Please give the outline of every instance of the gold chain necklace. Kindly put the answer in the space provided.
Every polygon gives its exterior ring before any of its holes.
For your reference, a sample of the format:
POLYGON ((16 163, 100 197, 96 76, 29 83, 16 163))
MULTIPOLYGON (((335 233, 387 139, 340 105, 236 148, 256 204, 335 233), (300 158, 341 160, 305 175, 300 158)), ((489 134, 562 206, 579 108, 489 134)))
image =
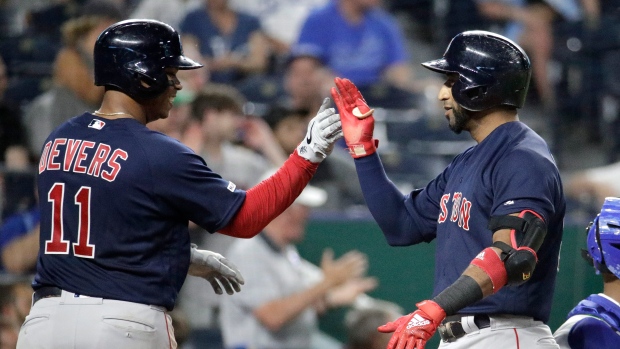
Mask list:
POLYGON ((97 110, 93 113, 96 114, 106 116, 110 116, 125 115, 129 116, 133 118, 134 118, 134 116, 130 114, 123 112, 119 112, 107 113, 101 112, 98 110, 97 110))

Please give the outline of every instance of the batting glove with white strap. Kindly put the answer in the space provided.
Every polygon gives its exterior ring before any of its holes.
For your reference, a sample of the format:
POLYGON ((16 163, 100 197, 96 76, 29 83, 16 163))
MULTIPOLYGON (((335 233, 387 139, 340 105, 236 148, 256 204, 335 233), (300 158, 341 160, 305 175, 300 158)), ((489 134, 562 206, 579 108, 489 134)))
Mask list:
POLYGON ((445 311, 436 303, 430 300, 415 304, 419 309, 410 314, 401 317, 394 321, 379 327, 377 331, 387 333, 394 332, 387 346, 387 349, 424 349, 426 343, 434 334, 446 316, 445 311))
POLYGON ((191 244, 191 252, 189 274, 193 276, 204 278, 209 282, 217 294, 223 294, 222 286, 226 291, 230 295, 241 291, 240 286, 244 284, 244 280, 240 272, 235 265, 220 254, 212 251, 197 249, 196 244, 191 244))
POLYGON ((340 120, 340 116, 336 113, 334 108, 327 108, 330 102, 330 98, 325 98, 316 116, 310 121, 305 139, 297 146, 297 153, 304 158, 313 163, 320 163, 330 154, 333 149, 335 142, 343 136, 342 127, 340 120))

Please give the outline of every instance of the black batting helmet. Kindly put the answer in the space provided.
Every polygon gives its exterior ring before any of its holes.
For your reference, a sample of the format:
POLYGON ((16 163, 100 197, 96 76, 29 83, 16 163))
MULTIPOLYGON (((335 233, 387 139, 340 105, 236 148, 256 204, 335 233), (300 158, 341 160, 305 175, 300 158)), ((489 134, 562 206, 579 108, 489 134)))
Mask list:
POLYGON ((155 97, 163 92, 169 85, 168 78, 164 68, 173 67, 184 70, 200 68, 202 65, 184 56, 178 32, 167 24, 153 20, 126 20, 111 25, 100 34, 95 44, 94 59, 95 85, 111 87, 120 91, 139 101, 155 97))
POLYGON ((461 33, 453 37, 442 58, 421 64, 431 70, 442 73, 459 73, 459 78, 452 88, 452 95, 455 101, 465 109, 473 111, 479 111, 502 105, 520 108, 524 105, 531 75, 531 64, 528 57, 521 47, 507 38, 491 32, 475 30, 461 33))

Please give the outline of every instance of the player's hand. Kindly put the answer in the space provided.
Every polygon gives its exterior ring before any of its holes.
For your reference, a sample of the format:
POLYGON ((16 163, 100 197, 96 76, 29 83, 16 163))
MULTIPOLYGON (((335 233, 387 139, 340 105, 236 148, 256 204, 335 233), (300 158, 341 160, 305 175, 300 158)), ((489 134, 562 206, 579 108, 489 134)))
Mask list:
POLYGON ((387 333, 394 332, 387 346, 387 349, 424 349, 427 342, 433 335, 446 316, 445 311, 435 302, 428 300, 416 304, 418 310, 379 327, 377 331, 387 333))
POLYGON ((196 245, 192 243, 191 250, 191 255, 189 273, 190 275, 207 279, 217 294, 223 294, 222 286, 229 295, 242 291, 239 286, 244 284, 244 280, 240 272, 234 264, 218 253, 206 250, 197 249, 196 245))
POLYGON ((336 141, 342 137, 342 128, 340 120, 340 116, 336 113, 334 108, 327 108, 330 102, 330 98, 325 98, 316 116, 310 121, 306 136, 297 147, 297 153, 304 158, 313 163, 319 163, 325 159, 331 152, 336 141))
POLYGON ((335 80, 336 87, 331 87, 331 94, 340 114, 345 141, 351 155, 355 158, 359 158, 373 154, 376 150, 377 140, 373 139, 374 123, 373 110, 369 107, 357 87, 349 80, 336 77, 335 80))

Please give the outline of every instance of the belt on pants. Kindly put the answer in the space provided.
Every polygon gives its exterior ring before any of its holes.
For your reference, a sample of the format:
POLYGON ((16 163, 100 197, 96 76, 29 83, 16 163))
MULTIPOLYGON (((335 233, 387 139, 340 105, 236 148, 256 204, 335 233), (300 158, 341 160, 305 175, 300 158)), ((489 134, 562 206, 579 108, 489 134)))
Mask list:
MULTIPOLYGON (((446 317, 446 318, 438 328, 438 331, 443 341, 448 342, 453 342, 462 337, 468 333, 465 329, 462 322, 464 317, 473 317, 473 322, 478 329, 481 329, 490 327, 490 319, 488 315, 484 314, 480 314, 464 315, 460 314, 446 317)), ((466 327, 470 329, 470 326, 466 327)))
POLYGON ((33 305, 38 301, 44 298, 55 297, 60 297, 62 293, 62 291, 60 288, 52 286, 44 286, 34 291, 32 299, 32 305, 33 305))

